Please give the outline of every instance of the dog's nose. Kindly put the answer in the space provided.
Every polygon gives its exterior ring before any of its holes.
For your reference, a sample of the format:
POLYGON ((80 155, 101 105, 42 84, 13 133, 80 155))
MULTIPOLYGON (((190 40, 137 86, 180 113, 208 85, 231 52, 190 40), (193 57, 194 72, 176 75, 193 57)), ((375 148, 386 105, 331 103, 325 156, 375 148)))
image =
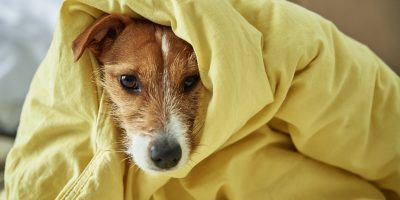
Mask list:
POLYGON ((150 148, 150 155, 151 159, 156 166, 162 169, 169 169, 177 165, 179 162, 181 158, 182 152, 181 148, 178 142, 174 141, 171 141, 171 140, 167 138, 162 137, 156 139, 153 144, 150 148))

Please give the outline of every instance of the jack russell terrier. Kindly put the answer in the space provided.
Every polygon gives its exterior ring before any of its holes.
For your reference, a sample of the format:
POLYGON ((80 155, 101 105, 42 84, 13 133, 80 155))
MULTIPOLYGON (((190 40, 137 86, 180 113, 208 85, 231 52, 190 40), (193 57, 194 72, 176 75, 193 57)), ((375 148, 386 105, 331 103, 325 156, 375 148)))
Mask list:
POLYGON ((176 170, 188 163, 190 154, 195 146, 195 138, 200 126, 197 118, 201 107, 199 99, 204 88, 201 82, 195 53, 191 45, 176 36, 170 28, 144 20, 134 19, 124 15, 112 14, 100 17, 74 40, 72 45, 75 61, 79 59, 87 47, 98 60, 100 67, 99 71, 101 79, 100 84, 109 96, 111 112, 113 116, 124 131, 123 142, 126 154, 135 162, 138 167, 147 172, 154 173, 176 170))

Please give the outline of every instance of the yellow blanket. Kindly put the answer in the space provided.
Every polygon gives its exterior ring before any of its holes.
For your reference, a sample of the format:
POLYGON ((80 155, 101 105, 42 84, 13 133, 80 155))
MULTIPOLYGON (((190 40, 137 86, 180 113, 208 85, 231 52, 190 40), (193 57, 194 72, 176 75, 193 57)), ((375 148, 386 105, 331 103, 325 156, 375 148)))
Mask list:
POLYGON ((375 55, 367 48, 341 33, 330 22, 311 12, 285 1, 211 0, 170 0, 119 0, 66 0, 62 7, 58 27, 48 54, 36 73, 24 106, 16 143, 7 159, 5 190, 2 197, 8 199, 241 199, 385 199, 400 199, 400 79, 375 55), (113 123, 109 115, 103 90, 93 82, 93 72, 98 67, 92 55, 87 51, 79 62, 74 63, 71 48, 73 39, 103 13, 123 13, 135 17, 142 16, 157 23, 171 26, 177 35, 192 44, 197 55, 202 81, 208 90, 208 108, 199 147, 192 156, 190 164, 180 171, 157 177, 147 175, 125 160, 118 144, 119 130, 113 123))

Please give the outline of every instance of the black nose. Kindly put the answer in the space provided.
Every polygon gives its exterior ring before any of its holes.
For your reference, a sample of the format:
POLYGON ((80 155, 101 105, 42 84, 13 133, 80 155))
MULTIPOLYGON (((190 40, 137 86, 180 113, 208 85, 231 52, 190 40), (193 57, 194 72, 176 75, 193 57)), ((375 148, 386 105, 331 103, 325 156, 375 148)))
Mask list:
POLYGON ((151 159, 156 166, 162 169, 169 169, 177 165, 181 158, 182 152, 180 145, 175 141, 171 141, 166 138, 158 138, 150 148, 150 155, 151 159))

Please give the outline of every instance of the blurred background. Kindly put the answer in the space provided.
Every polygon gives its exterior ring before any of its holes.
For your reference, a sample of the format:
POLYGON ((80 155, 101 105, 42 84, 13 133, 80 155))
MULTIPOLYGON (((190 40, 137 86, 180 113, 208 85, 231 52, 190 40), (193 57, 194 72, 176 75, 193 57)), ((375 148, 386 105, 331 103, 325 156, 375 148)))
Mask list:
POLYGON ((38 65, 45 55, 52 38, 52 34, 56 24, 59 10, 62 0, 0 0, 0 191, 3 187, 3 173, 6 155, 13 143, 24 99, 29 88, 29 85, 38 65))
MULTIPOLYGON (((23 102, 36 69, 45 55, 51 41, 58 15, 62 0, 0 0, 0 191, 3 186, 3 174, 5 158, 13 143, 23 102)), ((359 41, 367 45, 400 75, 400 0, 304 0, 293 0, 291 1, 317 13, 334 22, 340 30, 359 41)))

